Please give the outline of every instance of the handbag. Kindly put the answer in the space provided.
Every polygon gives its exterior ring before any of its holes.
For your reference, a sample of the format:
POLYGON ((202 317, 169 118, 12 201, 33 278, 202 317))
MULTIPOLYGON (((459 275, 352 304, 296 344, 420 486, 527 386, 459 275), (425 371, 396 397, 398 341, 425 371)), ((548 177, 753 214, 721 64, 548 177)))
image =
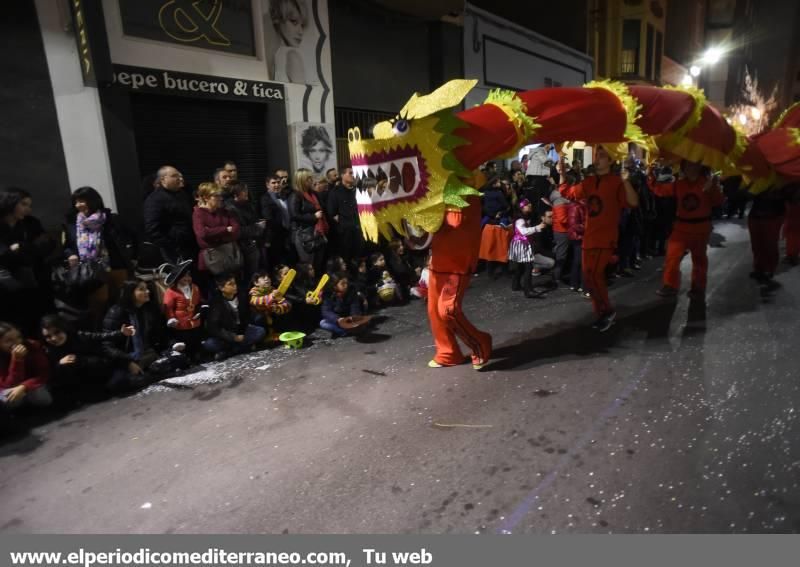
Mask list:
POLYGON ((100 260, 90 260, 81 262, 76 266, 61 266, 52 271, 52 279, 55 286, 69 292, 82 291, 93 291, 101 287, 105 282, 105 277, 108 271, 105 263, 100 260))
POLYGON ((321 248, 327 244, 327 238, 323 235, 317 233, 315 227, 313 226, 303 228, 298 231, 298 237, 303 250, 307 253, 312 253, 321 248))
POLYGON ((206 269, 214 275, 236 272, 240 270, 243 264, 241 252, 236 242, 229 242, 218 246, 204 249, 202 253, 203 258, 206 269))

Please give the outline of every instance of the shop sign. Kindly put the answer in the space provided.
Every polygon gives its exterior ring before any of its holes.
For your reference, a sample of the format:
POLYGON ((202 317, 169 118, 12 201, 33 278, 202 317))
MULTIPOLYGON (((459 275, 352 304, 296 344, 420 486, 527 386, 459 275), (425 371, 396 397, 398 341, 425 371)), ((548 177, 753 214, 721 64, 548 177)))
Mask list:
POLYGON ((119 0, 123 31, 125 35, 199 48, 253 56, 255 52, 253 30, 253 9, 251 0, 119 0))
POLYGON ((284 85, 277 83, 192 74, 172 71, 114 65, 113 85, 135 92, 145 92, 219 99, 285 103, 284 85))
POLYGON ((110 79, 111 65, 106 36, 102 6, 98 1, 68 0, 72 17, 73 31, 76 41, 81 70, 84 84, 88 86, 94 86, 107 83, 110 79))

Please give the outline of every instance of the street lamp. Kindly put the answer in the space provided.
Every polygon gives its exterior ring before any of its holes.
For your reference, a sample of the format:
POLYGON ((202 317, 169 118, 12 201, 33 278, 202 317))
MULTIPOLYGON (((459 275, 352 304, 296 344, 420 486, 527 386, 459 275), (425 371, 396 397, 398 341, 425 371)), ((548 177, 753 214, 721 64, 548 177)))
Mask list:
POLYGON ((759 121, 761 118, 762 114, 761 110, 758 107, 754 106, 750 108, 751 112, 751 115, 754 120, 759 121))
POLYGON ((723 53, 722 49, 715 47, 711 47, 702 55, 701 62, 708 65, 713 65, 719 62, 722 57, 723 53))
POLYGON ((700 75, 701 71, 701 67, 697 65, 692 65, 690 68, 690 73, 692 77, 696 77, 700 75))
POLYGON ((739 121, 742 126, 746 125, 748 121, 746 114, 742 112, 743 113, 739 113, 738 118, 739 121))

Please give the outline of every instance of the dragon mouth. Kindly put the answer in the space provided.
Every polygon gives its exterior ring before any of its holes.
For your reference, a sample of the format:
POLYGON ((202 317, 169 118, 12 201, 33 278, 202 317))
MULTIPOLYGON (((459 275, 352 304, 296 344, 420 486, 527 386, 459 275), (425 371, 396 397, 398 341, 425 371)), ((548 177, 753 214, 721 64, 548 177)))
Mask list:
POLYGON ((351 160, 354 176, 359 180, 373 178, 379 182, 378 187, 368 189, 358 188, 356 198, 359 212, 373 212, 387 206, 405 202, 409 203, 417 201, 427 193, 427 182, 429 175, 423 156, 416 147, 406 147, 359 156, 353 156, 351 160))

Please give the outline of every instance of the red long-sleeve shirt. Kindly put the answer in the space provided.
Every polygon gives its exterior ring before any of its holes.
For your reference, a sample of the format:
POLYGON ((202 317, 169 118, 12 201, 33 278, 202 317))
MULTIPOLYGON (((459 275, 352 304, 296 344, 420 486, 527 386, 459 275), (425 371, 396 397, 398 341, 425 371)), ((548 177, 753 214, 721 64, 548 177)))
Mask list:
POLYGON ((711 230, 712 209, 719 206, 723 203, 724 197, 718 186, 713 187, 706 192, 704 188, 708 180, 703 175, 692 182, 686 177, 673 182, 656 184, 657 192, 660 196, 675 198, 677 207, 676 220, 673 229, 684 233, 697 234, 709 234, 711 230))
POLYGON ((41 346, 37 342, 28 340, 24 342, 28 352, 24 359, 19 360, 11 356, 0 365, 0 389, 9 389, 23 384, 26 390, 34 390, 44 385, 49 378, 49 367, 48 360, 41 346))
POLYGON ((616 249, 619 232, 619 222, 622 209, 629 207, 623 182, 620 176, 611 174, 589 177, 578 184, 571 186, 561 185, 559 189, 566 198, 575 201, 586 200, 587 206, 587 215, 583 243, 583 249, 616 249))

